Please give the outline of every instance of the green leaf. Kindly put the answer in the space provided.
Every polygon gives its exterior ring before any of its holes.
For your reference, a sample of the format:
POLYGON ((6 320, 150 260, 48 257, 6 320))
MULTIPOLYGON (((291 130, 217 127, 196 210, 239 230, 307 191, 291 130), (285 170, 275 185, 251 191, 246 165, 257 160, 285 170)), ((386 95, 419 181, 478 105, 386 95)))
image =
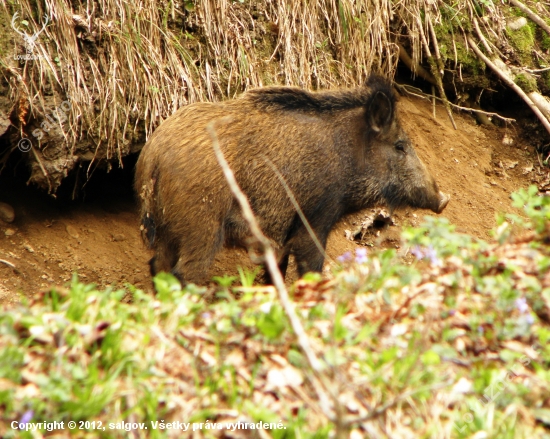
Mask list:
POLYGON ((432 350, 430 350, 421 355, 421 360, 424 365, 435 365, 440 364, 441 360, 440 361, 440 356, 435 352, 432 350))

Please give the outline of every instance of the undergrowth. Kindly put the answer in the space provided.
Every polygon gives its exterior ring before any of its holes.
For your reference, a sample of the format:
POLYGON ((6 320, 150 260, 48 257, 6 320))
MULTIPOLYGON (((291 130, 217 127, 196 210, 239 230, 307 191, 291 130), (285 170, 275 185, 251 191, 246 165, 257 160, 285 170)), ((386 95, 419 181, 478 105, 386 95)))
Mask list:
MULTIPOLYGON (((324 362, 324 379, 336 399, 327 402, 350 427, 344 437, 550 438, 550 274, 550 198, 539 196, 535 187, 513 194, 515 207, 523 207, 523 215, 500 215, 491 242, 460 234, 445 219, 427 217, 421 227, 404 229, 402 250, 367 251, 362 247, 341 256, 330 280, 311 274, 291 286, 294 303, 314 349, 324 362)), ((35 428, 39 422, 64 422, 62 429, 73 437, 219 437, 223 432, 250 437, 258 427, 263 429, 259 437, 288 438, 330 438, 336 422, 326 419, 318 391, 319 377, 310 370, 273 287, 255 285, 253 273, 241 271, 239 277, 220 277, 217 301, 205 301, 206 288, 190 285, 184 288, 171 276, 163 273, 155 278, 156 296, 134 288, 98 290, 94 285, 81 283, 75 275, 70 285, 35 294, 16 307, 0 311, 0 437, 38 437, 13 427, 35 428)), ((47 426, 37 429, 44 435, 47 426)))

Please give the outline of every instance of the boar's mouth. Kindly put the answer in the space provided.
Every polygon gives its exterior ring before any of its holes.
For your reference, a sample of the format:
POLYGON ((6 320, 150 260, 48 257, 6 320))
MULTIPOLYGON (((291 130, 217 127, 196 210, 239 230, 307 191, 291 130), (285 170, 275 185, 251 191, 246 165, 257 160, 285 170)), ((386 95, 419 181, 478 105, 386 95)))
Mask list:
POLYGON ((404 196, 400 196, 399 190, 394 186, 389 185, 384 188, 381 195, 387 206, 393 211, 400 208, 409 207, 425 209, 429 209, 438 214, 442 212, 446 207, 450 200, 450 195, 440 191, 436 187, 435 190, 430 190, 423 188, 417 188, 410 193, 404 196))
POLYGON ((446 207, 450 199, 450 195, 446 194, 442 192, 439 192, 439 201, 438 206, 436 209, 432 209, 434 212, 438 214, 442 212, 446 207))

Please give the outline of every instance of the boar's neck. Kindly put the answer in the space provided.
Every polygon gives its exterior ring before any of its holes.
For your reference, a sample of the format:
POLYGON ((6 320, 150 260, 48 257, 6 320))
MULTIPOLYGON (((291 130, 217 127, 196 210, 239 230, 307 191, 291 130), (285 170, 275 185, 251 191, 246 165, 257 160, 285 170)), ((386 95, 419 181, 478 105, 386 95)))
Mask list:
POLYGON ((385 204, 383 194, 382 192, 383 188, 379 181, 375 178, 369 177, 364 177, 362 178, 357 178, 351 181, 346 192, 346 196, 344 200, 346 212, 354 212, 362 209, 379 205, 385 204))

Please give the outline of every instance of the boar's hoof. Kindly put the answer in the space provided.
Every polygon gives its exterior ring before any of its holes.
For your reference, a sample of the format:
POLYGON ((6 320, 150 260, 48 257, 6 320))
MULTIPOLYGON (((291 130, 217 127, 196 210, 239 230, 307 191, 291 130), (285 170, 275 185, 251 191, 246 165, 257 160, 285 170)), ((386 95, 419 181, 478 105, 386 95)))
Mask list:
POLYGON ((448 203, 450 199, 450 195, 446 194, 442 192, 439 192, 440 202, 439 201, 439 206, 436 212, 437 213, 439 214, 440 213, 444 210, 448 203))

